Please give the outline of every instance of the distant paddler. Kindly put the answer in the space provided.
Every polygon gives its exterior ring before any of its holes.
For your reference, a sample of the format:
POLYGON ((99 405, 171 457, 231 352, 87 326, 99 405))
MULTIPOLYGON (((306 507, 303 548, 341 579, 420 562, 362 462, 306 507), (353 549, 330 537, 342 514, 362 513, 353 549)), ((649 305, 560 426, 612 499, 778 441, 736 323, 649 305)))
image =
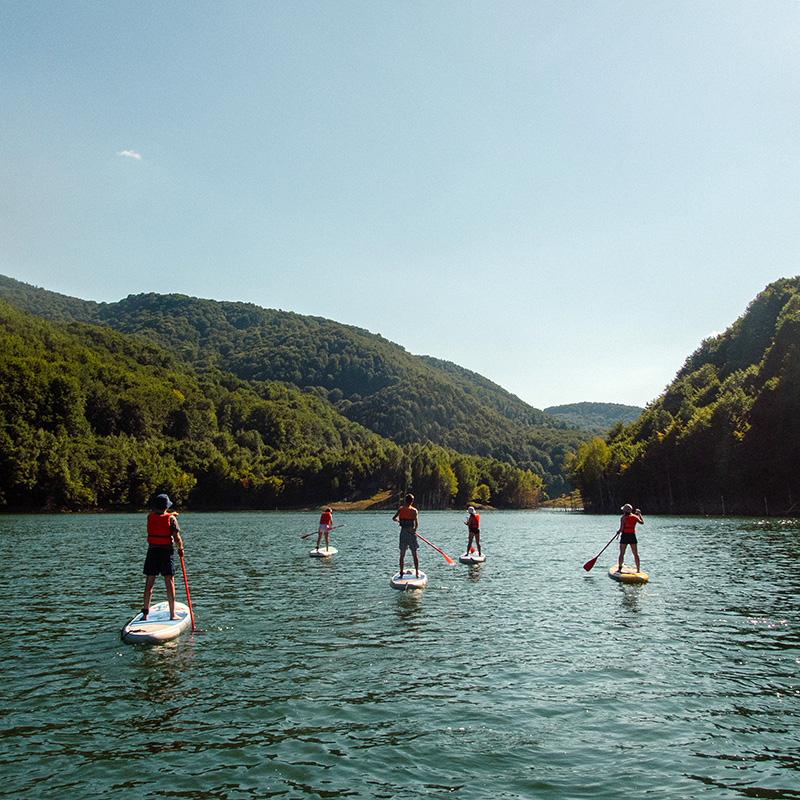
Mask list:
POLYGON ((405 549, 410 549, 412 554, 416 577, 420 578, 418 555, 418 542, 416 533, 418 526, 418 510, 413 506, 414 496, 409 493, 405 497, 403 504, 391 519, 400 523, 399 547, 400 551, 399 574, 401 578, 404 574, 405 549))
POLYGON ((468 545, 466 550, 466 554, 472 553, 472 544, 474 540, 477 547, 478 555, 482 555, 480 541, 480 515, 476 513, 474 507, 470 506, 468 509, 469 518, 463 523, 468 526, 468 545))
POLYGON ((325 542, 325 550, 329 550, 329 532, 332 528, 332 508, 328 507, 322 512, 319 523, 318 534, 316 549, 320 551, 320 545, 323 535, 325 542))
POLYGON ((641 511, 638 508, 634 511, 633 507, 629 504, 625 504, 621 509, 623 513, 620 519, 620 525, 617 534, 621 534, 618 566, 620 571, 622 571, 625 551, 629 544, 635 559, 636 573, 640 573, 640 561, 637 546, 637 541, 635 530, 637 524, 644 524, 641 511))

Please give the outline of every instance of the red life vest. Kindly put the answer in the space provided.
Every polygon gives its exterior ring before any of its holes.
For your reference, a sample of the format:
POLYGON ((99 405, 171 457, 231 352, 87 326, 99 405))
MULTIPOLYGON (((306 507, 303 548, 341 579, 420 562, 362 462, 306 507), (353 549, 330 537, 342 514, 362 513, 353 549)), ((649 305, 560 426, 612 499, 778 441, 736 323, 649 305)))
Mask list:
POLYGON ((170 522, 171 514, 165 511, 161 514, 151 512, 147 518, 147 540, 148 544, 158 546, 170 546, 172 543, 172 536, 170 522))
POLYGON ((326 525, 330 526, 332 523, 332 514, 326 511, 322 513, 319 524, 322 525, 326 525))
POLYGON ((623 533, 630 534, 635 533, 635 529, 636 525, 639 521, 637 516, 634 514, 625 514, 623 522, 623 533))
POLYGON ((479 521, 480 519, 479 514, 476 513, 471 515, 468 521, 468 526, 469 530, 475 531, 479 530, 479 521))

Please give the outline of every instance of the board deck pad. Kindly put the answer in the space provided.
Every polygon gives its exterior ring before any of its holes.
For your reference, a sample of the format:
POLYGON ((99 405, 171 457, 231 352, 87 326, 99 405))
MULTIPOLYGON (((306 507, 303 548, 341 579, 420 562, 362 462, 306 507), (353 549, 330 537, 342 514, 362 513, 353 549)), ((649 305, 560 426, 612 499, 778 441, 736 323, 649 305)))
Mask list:
POLYGON ((483 563, 486 559, 486 554, 470 553, 467 552, 459 556, 459 562, 467 564, 472 564, 483 563))
POLYGON ((418 579, 414 570, 411 570, 405 570, 402 577, 399 572, 392 576, 390 580, 390 584, 393 588, 405 590, 412 589, 420 589, 424 588, 428 581, 427 575, 421 571, 418 579))
POLYGON ((326 558, 338 553, 338 549, 331 547, 327 548, 317 549, 316 548, 309 551, 309 556, 313 557, 322 558, 326 558))
POLYGON ((146 621, 142 619, 142 612, 138 613, 123 629, 121 633, 122 640, 129 643, 150 643, 167 641, 177 636, 191 626, 191 617, 189 609, 185 604, 175 601, 176 620, 170 619, 169 605, 167 601, 151 605, 146 621))
POLYGON ((619 564, 615 564, 609 569, 608 573, 609 577, 622 583, 639 584, 648 582, 649 578, 646 573, 639 571, 637 572, 634 568, 627 565, 623 565, 620 571, 619 564))

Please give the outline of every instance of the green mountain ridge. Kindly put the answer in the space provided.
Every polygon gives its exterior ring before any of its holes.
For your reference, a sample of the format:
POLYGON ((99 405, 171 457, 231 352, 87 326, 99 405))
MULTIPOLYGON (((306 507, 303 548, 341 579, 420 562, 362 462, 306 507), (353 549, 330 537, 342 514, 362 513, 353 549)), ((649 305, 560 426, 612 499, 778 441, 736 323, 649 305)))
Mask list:
MULTIPOLYGON (((559 493, 565 485, 560 468, 563 459, 586 435, 530 406, 478 374, 435 358, 412 356, 401 347, 366 331, 320 318, 264 309, 248 303, 223 303, 173 295, 138 295, 116 303, 96 303, 70 298, 0 276, 0 295, 19 309, 59 326, 83 325, 81 336, 92 338, 91 326, 113 329, 149 347, 160 348, 170 354, 174 368, 216 387, 235 386, 234 393, 276 394, 282 387, 315 399, 320 415, 341 416, 374 436, 384 450, 391 443, 404 449, 396 458, 406 461, 402 477, 407 481, 418 461, 433 460, 438 466, 427 468, 428 479, 417 476, 416 483, 434 486, 428 493, 442 503, 444 495, 457 498, 480 478, 501 501, 519 502, 519 492, 511 489, 511 476, 530 474, 541 479, 547 492, 559 493), (452 491, 443 489, 441 483, 452 482, 452 491), (429 477, 439 470, 439 483, 429 477)), ((227 430, 223 411, 217 398, 212 415, 218 428, 227 430)), ((287 492, 284 475, 283 500, 301 501, 302 491, 287 492)), ((254 433, 252 427, 240 426, 228 433, 246 437, 254 433)), ((384 482, 403 482, 392 469, 381 477, 384 482)), ((348 493, 356 492, 354 481, 348 481, 348 493)), ((365 488, 367 476, 362 474, 360 489, 365 488)), ((169 429, 153 435, 167 436, 169 429)))
POLYGON ((597 435, 603 435, 619 422, 629 424, 635 421, 644 410, 640 407, 613 403, 581 402, 548 407, 544 409, 546 413, 561 419, 575 427, 589 431, 597 435))

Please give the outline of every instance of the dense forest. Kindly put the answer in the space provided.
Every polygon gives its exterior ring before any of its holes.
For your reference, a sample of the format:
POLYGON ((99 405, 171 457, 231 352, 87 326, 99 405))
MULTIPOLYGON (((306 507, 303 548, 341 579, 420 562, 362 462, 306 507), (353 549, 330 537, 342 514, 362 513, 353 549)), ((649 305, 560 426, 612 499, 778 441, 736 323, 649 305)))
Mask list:
MULTIPOLYGON (((394 441, 340 412, 365 401, 355 390, 345 398, 341 387, 357 373, 366 379, 352 384, 378 393, 399 383, 386 366, 400 349, 378 338, 378 348, 387 347, 387 357, 369 359, 355 347, 353 359, 341 359, 336 381, 293 381, 266 378, 266 374, 283 374, 313 360, 308 340, 315 339, 318 353, 324 343, 367 334, 348 329, 329 338, 286 335, 274 364, 256 369, 259 362, 240 341, 241 351, 216 333, 212 319, 205 337, 175 314, 159 312, 151 326, 165 325, 161 347, 141 320, 136 334, 123 333, 107 325, 75 321, 76 317, 100 316, 108 307, 67 298, 3 279, 5 289, 24 289, 30 299, 38 296, 42 316, 31 314, 0 300, 0 507, 9 510, 68 510, 141 508, 157 491, 167 491, 185 508, 285 508, 364 498, 383 490, 392 504, 406 488, 412 488, 427 508, 480 502, 500 507, 536 507, 544 492, 542 460, 552 465, 549 454, 523 442, 515 452, 520 458, 497 458, 489 451, 511 447, 514 432, 525 423, 507 420, 498 410, 480 405, 484 423, 497 425, 499 446, 487 441, 472 442, 472 452, 460 452, 454 445, 463 435, 446 426, 447 413, 436 393, 450 402, 470 403, 422 361, 420 368, 433 371, 419 381, 432 387, 429 394, 408 392, 415 402, 431 407, 430 418, 441 424, 438 443, 406 423, 385 422, 407 432, 394 441), (251 365, 239 375, 231 370, 238 363, 251 365), (216 337, 219 354, 206 342, 216 337), (289 356, 293 348, 300 354, 294 363, 289 356)), ((553 451, 566 452, 569 443, 581 440, 578 433, 559 427, 565 439, 555 437, 553 451)), ((495 394, 502 406, 503 391, 477 377, 473 395, 495 394)), ((297 328, 325 329, 324 324, 274 311, 297 328)), ((213 314, 215 303, 197 300, 205 314, 213 314)), ((337 360, 329 349, 328 368, 337 360)), ((137 314, 128 308, 131 327, 137 314)))
POLYGON ((568 457, 565 468, 582 495, 586 509, 617 512, 621 504, 628 501, 651 513, 734 514, 797 514, 800 492, 800 277, 776 281, 759 294, 740 318, 725 333, 707 340, 689 357, 671 385, 631 425, 618 424, 604 437, 580 445, 575 455, 568 457))
POLYGON ((591 432, 598 436, 605 435, 618 421, 627 424, 634 422, 644 410, 640 407, 620 404, 606 403, 581 402, 577 403, 548 407, 544 409, 546 413, 561 419, 571 425, 591 432))

